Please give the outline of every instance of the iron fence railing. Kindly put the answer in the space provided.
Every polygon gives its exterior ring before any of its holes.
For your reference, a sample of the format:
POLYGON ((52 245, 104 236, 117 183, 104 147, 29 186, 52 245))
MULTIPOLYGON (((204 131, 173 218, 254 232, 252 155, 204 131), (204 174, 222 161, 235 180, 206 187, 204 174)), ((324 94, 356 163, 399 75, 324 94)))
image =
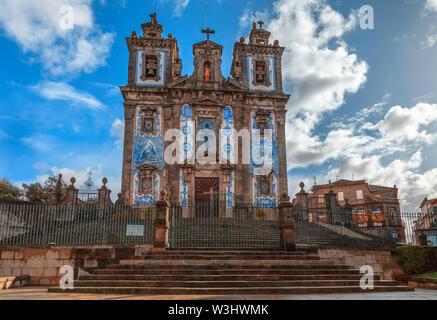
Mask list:
POLYGON ((383 213, 376 215, 362 211, 351 211, 331 212, 325 209, 303 208, 293 208, 294 225, 295 235, 295 243, 300 244, 340 247, 367 248, 392 248, 397 246, 410 245, 437 245, 432 243, 428 234, 433 234, 432 230, 437 230, 437 217, 432 217, 419 213, 398 213, 394 212, 387 214, 383 213))
POLYGON ((144 244, 153 243, 154 227, 154 208, 139 208, 104 206, 57 206, 35 205, 16 205, 0 204, 0 246, 37 246, 56 245, 60 246, 67 245, 111 245, 144 244))
MULTIPOLYGON (((156 207, 104 206, 91 205, 83 206, 53 206, 29 204, 0 204, 0 246, 40 246, 55 245, 60 246, 83 245, 117 245, 154 244, 154 223, 156 207)), ((295 207, 292 211, 294 219, 294 232, 296 245, 305 245, 362 248, 389 248, 405 245, 437 245, 437 215, 433 213, 383 213, 376 215, 359 211, 350 211, 332 212, 326 209, 302 208, 295 207)), ((169 243, 171 247, 200 247, 281 248, 279 214, 281 209, 276 207, 259 207, 237 203, 230 207, 228 201, 215 200, 210 202, 200 203, 182 206, 176 203, 170 206, 170 218, 169 243)))
POLYGON ((278 208, 258 208, 253 206, 241 205, 230 208, 226 205, 226 202, 217 201, 213 201, 186 206, 182 207, 178 204, 172 204, 170 212, 170 226, 169 241, 170 247, 213 247, 236 248, 280 248, 280 236, 278 214, 278 208))

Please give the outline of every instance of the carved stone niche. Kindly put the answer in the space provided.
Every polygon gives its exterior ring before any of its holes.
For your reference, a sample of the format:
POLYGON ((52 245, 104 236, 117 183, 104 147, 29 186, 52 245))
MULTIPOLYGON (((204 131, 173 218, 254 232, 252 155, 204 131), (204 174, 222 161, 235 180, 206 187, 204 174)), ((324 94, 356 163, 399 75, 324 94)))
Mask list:
POLYGON ((175 63, 174 64, 174 74, 175 76, 179 76, 181 75, 182 65, 182 60, 180 59, 176 59, 175 63))
POLYGON ((138 191, 140 195, 154 195, 156 191, 155 189, 154 191, 154 183, 157 172, 157 168, 151 165, 146 164, 139 167, 138 169, 140 173, 139 176, 139 191, 138 191))
POLYGON ((234 79, 239 80, 240 80, 242 71, 242 69, 239 61, 237 61, 234 63, 233 70, 233 75, 234 79))
POLYGON ((269 175, 259 176, 257 177, 258 187, 258 197, 267 197, 272 196, 273 192, 272 191, 272 180, 273 182, 272 171, 269 175))
POLYGON ((154 107, 145 106, 140 108, 142 113, 141 118, 141 133, 144 134, 155 135, 157 131, 156 124, 156 115, 157 109, 158 108, 154 107))

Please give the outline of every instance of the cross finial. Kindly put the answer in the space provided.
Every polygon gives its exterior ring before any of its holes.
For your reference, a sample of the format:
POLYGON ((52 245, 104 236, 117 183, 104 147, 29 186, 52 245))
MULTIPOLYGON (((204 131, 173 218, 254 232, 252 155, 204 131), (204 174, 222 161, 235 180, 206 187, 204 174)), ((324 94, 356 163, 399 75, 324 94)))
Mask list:
POLYGON ((156 12, 148 16, 151 18, 151 22, 154 24, 158 23, 157 22, 157 16, 156 12))
POLYGON ((258 24, 260 25, 260 29, 263 29, 263 26, 264 22, 263 21, 259 21, 258 24))
POLYGON ((215 34, 215 31, 214 30, 210 30, 209 26, 206 30, 202 30, 201 32, 207 34, 207 41, 209 45, 210 38, 210 34, 215 34))

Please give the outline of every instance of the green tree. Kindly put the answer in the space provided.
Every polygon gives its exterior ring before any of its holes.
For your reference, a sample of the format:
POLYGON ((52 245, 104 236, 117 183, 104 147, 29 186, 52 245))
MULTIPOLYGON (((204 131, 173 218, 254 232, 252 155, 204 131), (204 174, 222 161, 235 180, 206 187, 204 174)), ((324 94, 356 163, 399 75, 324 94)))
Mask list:
POLYGON ((12 200, 16 200, 20 198, 22 194, 22 191, 17 187, 12 185, 8 180, 4 179, 0 179, 0 199, 12 200))
MULTIPOLYGON (((31 202, 47 204, 52 203, 56 203, 57 192, 56 188, 59 178, 55 176, 50 176, 42 183, 37 182, 27 185, 28 184, 23 184, 24 195, 27 200, 31 202)), ((66 182, 61 178, 61 198, 65 197, 67 186, 66 182)))

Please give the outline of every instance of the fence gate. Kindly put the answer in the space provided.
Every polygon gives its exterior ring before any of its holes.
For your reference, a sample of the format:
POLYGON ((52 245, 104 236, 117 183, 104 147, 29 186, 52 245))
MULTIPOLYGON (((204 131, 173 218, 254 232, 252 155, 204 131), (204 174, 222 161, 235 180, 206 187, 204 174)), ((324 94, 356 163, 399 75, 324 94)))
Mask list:
POLYGON ((257 208, 250 206, 241 206, 232 208, 228 208, 224 202, 218 201, 214 201, 211 203, 203 202, 182 208, 179 204, 172 204, 170 211, 170 226, 169 241, 170 247, 177 248, 265 248, 275 249, 280 247, 280 236, 278 216, 278 208, 257 208))

